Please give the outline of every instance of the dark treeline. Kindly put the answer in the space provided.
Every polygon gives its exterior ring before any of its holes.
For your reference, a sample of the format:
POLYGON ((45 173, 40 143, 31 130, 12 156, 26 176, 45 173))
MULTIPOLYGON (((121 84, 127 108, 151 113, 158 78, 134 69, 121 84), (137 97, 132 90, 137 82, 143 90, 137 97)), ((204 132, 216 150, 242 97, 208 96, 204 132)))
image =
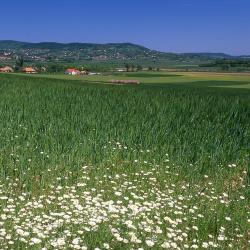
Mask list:
MULTIPOLYGON (((125 62, 124 67, 125 67, 127 72, 141 71, 145 69, 144 68, 143 66, 138 64, 138 65, 126 63, 125 62)), ((148 66, 146 69, 146 70, 151 71, 160 71, 160 69, 161 68, 157 67, 148 66)))
POLYGON ((221 59, 219 60, 215 60, 214 62, 202 64, 198 66, 203 67, 213 67, 220 68, 224 70, 229 70, 231 68, 250 68, 250 60, 244 59, 246 60, 237 60, 221 59))

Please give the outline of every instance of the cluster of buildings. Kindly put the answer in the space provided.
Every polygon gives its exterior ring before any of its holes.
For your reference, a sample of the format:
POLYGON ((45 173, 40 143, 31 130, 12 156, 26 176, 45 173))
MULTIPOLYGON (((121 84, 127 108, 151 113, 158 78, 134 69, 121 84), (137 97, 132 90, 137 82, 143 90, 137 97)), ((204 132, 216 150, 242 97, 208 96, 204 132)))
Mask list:
POLYGON ((14 71, 15 70, 11 67, 7 66, 0 68, 0 72, 7 73, 13 73, 14 71))
MULTIPOLYGON (((26 67, 22 69, 22 72, 29 74, 33 74, 38 73, 36 69, 32 67, 26 67)), ((0 68, 0 72, 3 73, 13 73, 14 71, 14 69, 13 68, 9 66, 5 66, 5 67, 0 68)))
MULTIPOLYGON (((92 74, 84 70, 81 70, 81 71, 74 68, 70 68, 65 71, 65 74, 70 75, 83 75, 92 74)), ((38 73, 37 69, 33 67, 24 67, 22 70, 23 73, 32 74, 34 74, 38 73)), ((3 73, 14 73, 15 70, 11 67, 10 66, 7 66, 0 68, 0 72, 3 73)))
POLYGON ((83 70, 81 71, 74 68, 68 68, 64 73, 67 75, 86 75, 89 73, 87 71, 83 70))
MULTIPOLYGON (((68 68, 64 73, 67 75, 77 76, 78 75, 98 75, 101 73, 93 73, 83 70, 80 71, 80 70, 73 68, 68 68)), ((110 83, 113 84, 131 84, 136 85, 134 84, 139 84, 141 83, 137 80, 119 80, 115 79, 117 80, 111 80, 110 83)), ((26 67, 22 69, 22 73, 23 72, 27 74, 34 74, 38 73, 36 69, 32 67, 26 67)), ((6 66, 1 68, 0 69, 0 73, 14 73, 14 69, 12 67, 6 66)))
POLYGON ((67 75, 100 75, 100 73, 89 72, 85 70, 81 70, 81 71, 77 69, 73 68, 71 68, 67 69, 64 73, 67 75))

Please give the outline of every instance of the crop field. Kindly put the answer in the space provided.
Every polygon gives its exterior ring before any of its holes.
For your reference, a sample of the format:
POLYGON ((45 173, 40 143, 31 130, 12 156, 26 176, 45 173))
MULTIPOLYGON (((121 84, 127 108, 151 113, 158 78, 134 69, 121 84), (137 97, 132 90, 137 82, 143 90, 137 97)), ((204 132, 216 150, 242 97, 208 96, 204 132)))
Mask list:
MULTIPOLYGON (((168 86, 180 86, 185 85, 197 87, 218 87, 235 88, 239 88, 250 89, 250 73, 220 73, 198 72, 131 72, 115 73, 111 72, 109 73, 103 73, 100 75, 91 75, 75 76, 60 74, 42 74, 32 75, 29 77, 47 78, 52 79, 71 80, 75 80, 80 81, 83 83, 103 83, 107 84, 111 82, 111 80, 131 80, 131 79, 140 81, 143 84, 156 86, 157 85, 168 84, 168 86)), ((23 74, 16 74, 22 76, 26 76, 23 74)))
POLYGON ((249 176, 250 151, 250 75, 246 74, 166 73, 128 73, 112 75, 72 77, 61 75, 46 75, 26 76, 18 74, 0 74, 0 249, 138 249, 249 249, 250 241, 249 176), (111 79, 133 79, 140 80, 142 84, 125 86, 108 84, 111 79))

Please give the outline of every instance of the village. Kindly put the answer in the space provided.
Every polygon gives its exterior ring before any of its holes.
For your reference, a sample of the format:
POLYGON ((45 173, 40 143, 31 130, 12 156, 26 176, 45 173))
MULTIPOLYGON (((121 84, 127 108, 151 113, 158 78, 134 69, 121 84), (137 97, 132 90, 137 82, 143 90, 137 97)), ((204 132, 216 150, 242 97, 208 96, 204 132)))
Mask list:
MULTIPOLYGON (((24 67, 22 70, 23 73, 32 74, 38 73, 36 69, 32 67, 24 67)), ((3 73, 14 73, 15 71, 12 67, 8 66, 7 66, 0 68, 0 72, 3 73)))
MULTIPOLYGON (((85 76, 87 75, 92 76, 96 75, 98 76, 102 74, 98 72, 90 72, 86 70, 79 70, 75 68, 69 68, 64 71, 65 76, 66 75, 73 76, 85 76)), ((119 85, 126 84, 140 84, 140 81, 132 79, 131 80, 129 79, 121 80, 123 79, 112 79, 107 83, 119 85)), ((17 72, 20 72, 26 74, 36 74, 40 73, 36 67, 23 67, 22 69, 17 72)), ((0 68, 0 73, 15 73, 15 69, 9 66, 5 66, 0 68)), ((126 70, 122 69, 117 69, 117 72, 123 72, 126 70)), ((42 72, 46 72, 46 68, 44 66, 42 69, 42 72)))
MULTIPOLYGON (((65 70, 64 74, 66 75, 70 75, 74 76, 79 75, 100 75, 100 73, 92 72, 90 72, 86 70, 79 70, 75 68, 69 68, 65 70)), ((20 72, 28 74, 35 74, 40 73, 38 69, 35 67, 24 67, 20 70, 17 71, 20 72)), ((15 71, 15 69, 13 67, 9 66, 5 66, 0 68, 0 73, 14 73, 15 71)), ((46 68, 44 67, 42 67, 40 71, 45 72, 46 72, 46 68)))

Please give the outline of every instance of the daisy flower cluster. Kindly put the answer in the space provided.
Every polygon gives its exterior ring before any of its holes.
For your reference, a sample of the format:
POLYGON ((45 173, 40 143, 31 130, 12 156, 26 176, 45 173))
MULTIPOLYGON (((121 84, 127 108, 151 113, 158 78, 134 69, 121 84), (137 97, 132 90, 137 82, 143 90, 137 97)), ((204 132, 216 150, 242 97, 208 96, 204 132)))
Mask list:
MULTIPOLYGON (((21 183, 19 179, 9 180, 8 186, 0 184, 0 243, 1 249, 97 249, 226 249, 240 249, 249 245, 248 228, 242 226, 242 221, 247 221, 247 225, 250 225, 250 213, 248 209, 247 200, 242 191, 231 193, 215 189, 213 181, 206 174, 201 184, 193 184, 180 177, 178 172, 171 168, 170 164, 163 166, 155 165, 146 161, 139 163, 133 160, 131 169, 123 171, 114 165, 106 168, 87 165, 82 167, 78 174, 77 178, 70 182, 68 177, 55 178, 54 184, 46 187, 40 195, 20 190, 21 183)), ((53 176, 52 169, 47 172, 53 176)), ((69 176, 74 174, 69 172, 69 176)))

